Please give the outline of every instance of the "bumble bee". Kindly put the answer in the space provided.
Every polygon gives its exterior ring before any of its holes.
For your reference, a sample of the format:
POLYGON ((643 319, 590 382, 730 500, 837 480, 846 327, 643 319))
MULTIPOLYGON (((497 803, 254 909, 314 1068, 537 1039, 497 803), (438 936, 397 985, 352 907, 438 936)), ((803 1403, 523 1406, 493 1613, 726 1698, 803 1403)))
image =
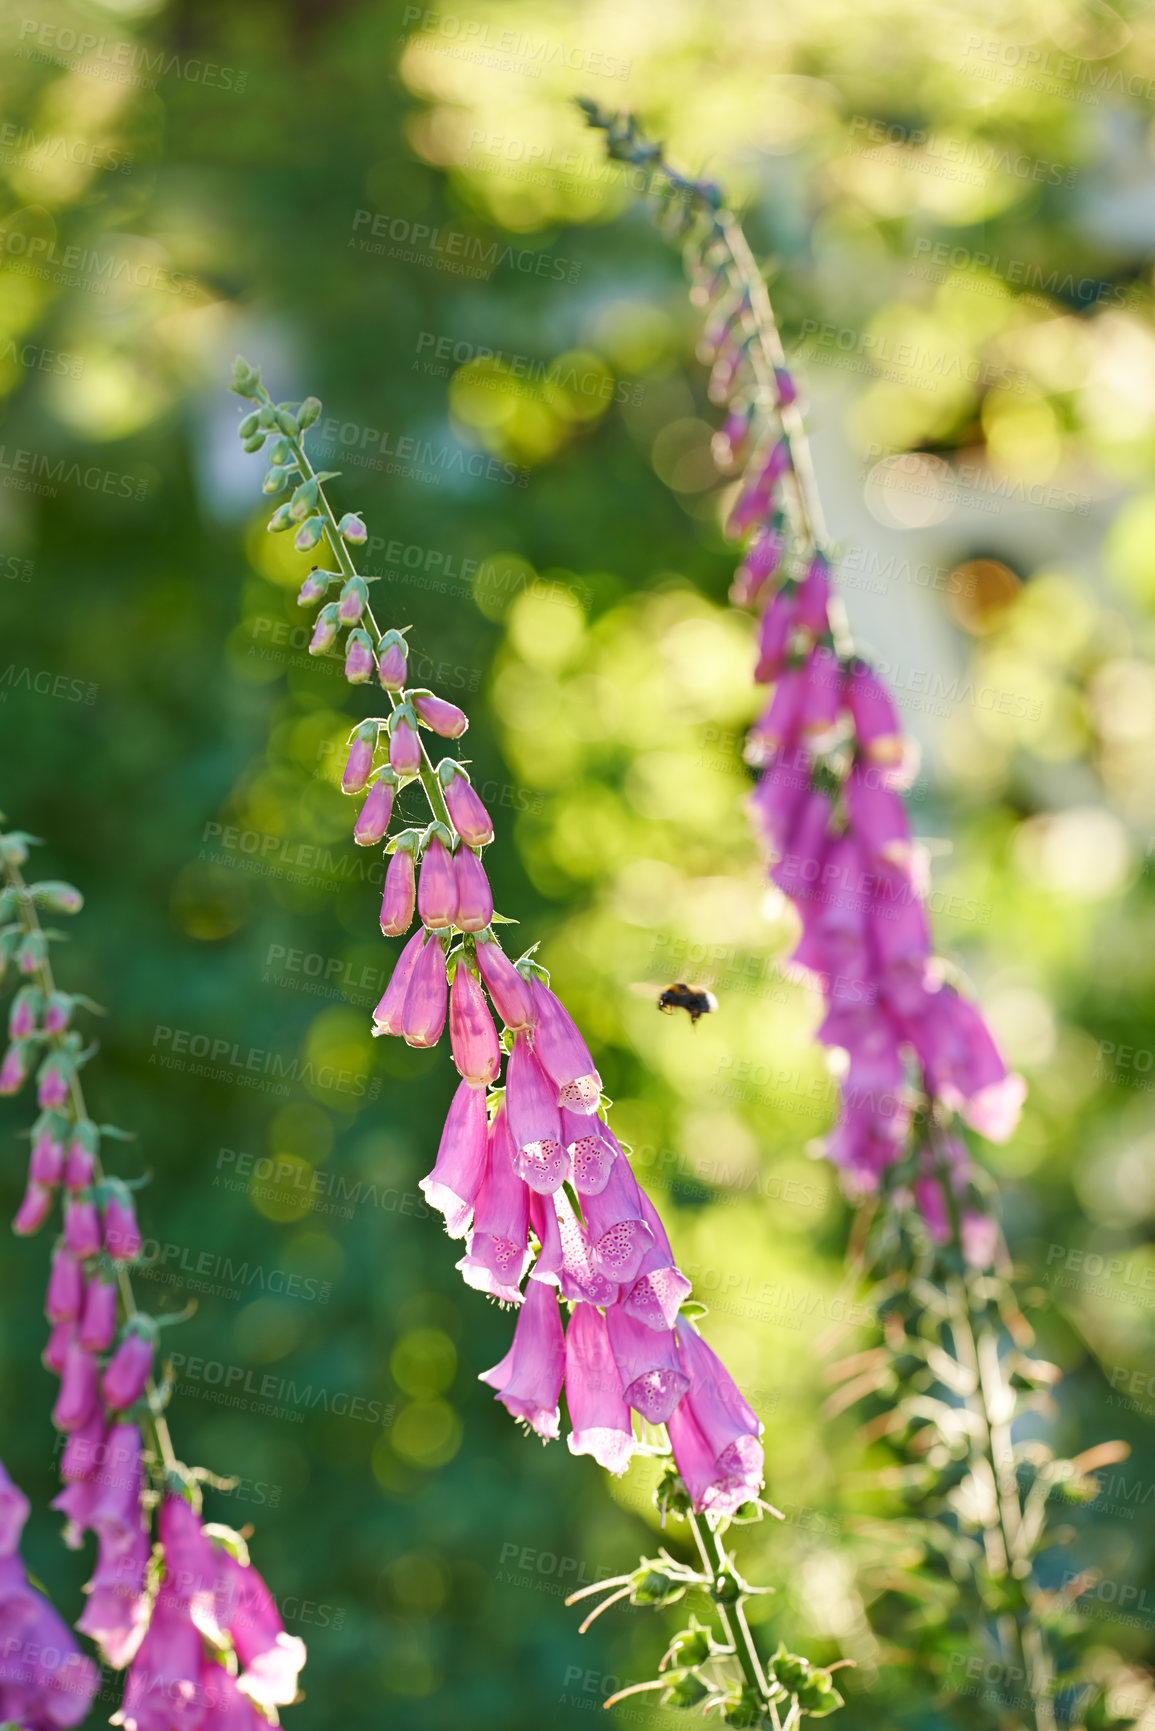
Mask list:
POLYGON ((702 1016, 718 1009, 717 1001, 713 993, 701 986, 693 986, 678 982, 663 988, 645 983, 637 984, 631 988, 637 993, 655 999, 660 1010, 668 1014, 673 1014, 682 1008, 688 1013, 691 1024, 695 1025, 702 1016))

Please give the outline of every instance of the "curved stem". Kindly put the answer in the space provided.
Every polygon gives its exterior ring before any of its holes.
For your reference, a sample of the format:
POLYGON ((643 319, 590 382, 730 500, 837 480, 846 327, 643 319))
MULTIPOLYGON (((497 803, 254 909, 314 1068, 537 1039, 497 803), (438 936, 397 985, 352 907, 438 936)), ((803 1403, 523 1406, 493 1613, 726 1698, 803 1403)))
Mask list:
MULTIPOLYGON (((178 1463, 154 1378, 150 1376, 146 1385, 149 1412, 158 1454, 166 1471, 176 1471, 178 1463)), ((17 893, 20 918, 27 934, 43 936, 37 911, 18 866, 4 854, 4 867, 8 884, 17 893)), ((138 1309, 128 1267, 117 1261, 116 1276, 121 1303, 126 1319, 137 1315, 138 1309)), ((53 972, 45 944, 44 959, 36 966, 35 977, 46 998, 56 990, 53 972)), ((79 1075, 73 1070, 70 1083, 70 1096, 76 1120, 89 1117, 79 1075)), ((105 1177, 98 1153, 94 1162, 94 1176, 99 1183, 105 1177)), ((58 1046, 62 1036, 45 1036, 48 1043, 58 1046)))
MULTIPOLYGON (((746 1680, 765 1702, 768 1695, 768 1687, 757 1650, 740 1600, 728 1606, 715 1597, 714 1602, 723 1631, 737 1656, 746 1680)), ((710 1524, 709 1517, 690 1510, 688 1517, 704 1567, 716 1589, 719 1580, 728 1570, 718 1533, 710 1524)))

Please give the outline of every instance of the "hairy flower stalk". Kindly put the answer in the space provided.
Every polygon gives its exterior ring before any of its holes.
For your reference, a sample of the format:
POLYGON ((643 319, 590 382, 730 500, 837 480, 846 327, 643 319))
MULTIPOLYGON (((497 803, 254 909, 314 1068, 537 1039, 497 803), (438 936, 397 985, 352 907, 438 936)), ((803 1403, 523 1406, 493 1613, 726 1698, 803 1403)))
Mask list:
POLYGON ((583 101, 587 121, 606 132, 609 155, 647 168, 666 236, 682 242, 692 301, 706 312, 698 358, 711 367, 708 396, 725 412, 713 449, 720 472, 734 478, 723 527, 742 550, 730 599, 759 613, 756 680, 769 688, 769 698, 749 734, 746 759, 760 774, 748 807, 769 859, 769 877, 796 908, 802 932, 792 960, 822 991, 826 1012, 817 1037, 842 1058, 841 1112, 825 1150, 863 1210, 855 1272, 881 1281, 873 1296, 884 1325, 882 1347, 832 1366, 831 1415, 865 1398, 876 1408, 863 1434, 891 1439, 914 1459, 928 1554, 951 1556, 953 1577, 967 1582, 961 1607, 977 1649, 1008 1676, 1023 1678, 1036 1731, 1052 1731, 1055 1721, 1054 1626, 1088 1581, 1059 1594, 1045 1589, 1034 1563, 1055 1541, 1047 1501, 1058 1485, 1076 1502, 1097 1493, 1091 1469, 1126 1457, 1127 1445, 1110 1442, 1066 1462, 1017 1424, 1028 1411, 1054 1412, 1046 1392, 1059 1373, 1030 1352, 1033 1334, 1014 1296, 988 1178, 972 1159, 965 1132, 1003 1142, 1016 1128, 1026 1084, 1008 1070, 979 1008, 950 981, 948 965, 933 958, 927 907, 927 855, 912 834, 903 794, 913 774, 915 752, 902 733, 895 701, 877 672, 855 651, 834 585, 837 557, 824 525, 798 387, 789 370, 763 275, 718 186, 680 175, 630 116, 610 115, 583 101))
MULTIPOLYGON (((263 1731, 297 1695, 296 1679, 306 1656, 303 1642, 285 1633, 238 1532, 202 1521, 200 1484, 225 1482, 177 1460, 165 1414, 171 1380, 158 1387, 153 1374, 159 1330, 182 1316, 150 1317, 137 1308, 130 1273, 142 1250, 130 1183, 104 1173, 100 1142, 125 1134, 90 1118, 79 1073, 93 1053, 72 1025, 74 1009, 97 1007, 56 990, 49 954, 53 932, 41 926, 40 910, 76 913, 83 902, 71 885, 23 880, 31 836, 0 833, 0 977, 11 962, 24 980, 8 1015, 11 1042, 0 1070, 0 1093, 15 1094, 35 1075, 40 1113, 32 1127, 28 1189, 13 1224, 22 1236, 40 1230, 59 1197, 62 1229, 52 1255, 45 1307, 50 1332, 43 1361, 61 1380, 52 1418, 66 1438, 60 1460, 64 1488, 52 1506, 65 1516, 64 1542, 78 1549, 89 1531, 97 1538, 97 1560, 78 1628, 95 1642, 105 1665, 127 1673, 123 1703, 113 1721, 129 1731, 263 1731)), ((75 1724, 86 1714, 100 1675, 65 1639, 48 1642, 54 1615, 25 1587, 13 1552, 28 1506, 0 1471, 0 1717, 32 1731, 75 1724)))
POLYGON ((484 860, 493 825, 458 756, 430 757, 434 740, 459 741, 468 725, 464 712, 429 691, 407 687, 405 628, 382 627, 350 550, 367 539, 360 516, 336 518, 304 444, 321 411, 318 399, 276 405, 249 364, 237 359, 232 389, 257 405, 239 426, 245 450, 268 449, 267 493, 294 489, 267 524, 271 533, 296 531, 296 548, 329 554, 337 570, 312 570, 297 599, 307 607, 322 602, 310 652, 343 657, 351 684, 361 684, 361 662, 341 640, 344 627, 369 635, 387 708, 353 727, 341 786, 364 800, 354 837, 391 855, 381 909, 382 932, 408 939, 374 1015, 374 1033, 423 1048, 439 1044, 448 1020, 451 1054, 460 1077, 433 1168, 420 1185, 465 1251, 457 1265, 468 1285, 519 1311, 508 1354, 482 1376, 513 1417, 546 1441, 559 1438, 563 1388, 570 1418, 569 1448, 620 1474, 636 1452, 665 1452, 645 1428, 666 1425, 672 1460, 662 1494, 668 1512, 692 1520, 703 1566, 645 1564, 614 1596, 663 1605, 694 1584, 709 1593, 730 1636, 653 1687, 723 1708, 733 1724, 787 1726, 841 1704, 828 1674, 798 1660, 792 1688, 760 1665, 741 1605, 747 1593, 720 1547, 719 1535, 733 1517, 759 1518, 763 1468, 760 1422, 682 1310, 691 1285, 677 1269, 663 1228, 609 1125, 600 1077, 584 1039, 530 952, 513 962, 502 947, 484 860), (411 786, 421 790, 427 814, 398 815, 411 786))

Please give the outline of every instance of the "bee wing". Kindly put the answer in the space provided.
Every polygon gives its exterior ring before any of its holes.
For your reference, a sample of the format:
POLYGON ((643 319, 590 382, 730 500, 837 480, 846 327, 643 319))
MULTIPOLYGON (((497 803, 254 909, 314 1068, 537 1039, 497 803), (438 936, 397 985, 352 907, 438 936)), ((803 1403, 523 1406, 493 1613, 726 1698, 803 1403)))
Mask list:
POLYGON ((648 982, 635 982, 630 984, 629 990, 635 995, 646 998, 653 1002, 657 1002, 664 990, 669 989, 665 986, 648 982))

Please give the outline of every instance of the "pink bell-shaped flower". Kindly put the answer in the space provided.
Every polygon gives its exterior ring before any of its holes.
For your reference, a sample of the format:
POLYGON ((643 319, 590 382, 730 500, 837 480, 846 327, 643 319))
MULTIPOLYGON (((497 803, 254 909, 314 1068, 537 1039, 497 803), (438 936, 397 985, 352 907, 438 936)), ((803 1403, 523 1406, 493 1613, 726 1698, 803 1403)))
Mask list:
POLYGON ((472 1088, 483 1090, 494 1080, 500 1067, 500 1049, 497 1034, 479 983, 468 967, 463 956, 459 955, 449 995, 449 1026, 453 1061, 461 1076, 472 1088))
POLYGON ((467 932, 480 932, 488 927, 493 917, 494 903, 487 875, 480 859, 474 851, 463 843, 452 856, 457 888, 457 905, 455 924, 459 930, 467 932))
POLYGON ((419 774, 421 767, 421 747, 417 731, 412 718, 412 713, 407 707, 403 706, 394 711, 390 724, 389 753, 389 765, 398 777, 410 777, 419 774))
POLYGON ((449 758, 438 765, 438 774, 443 786, 447 809, 457 833, 466 844, 472 847, 485 847, 493 838, 493 825, 488 813, 465 775, 449 758))
POLYGON ((514 1148, 514 1167, 518 1174, 533 1190, 546 1194, 556 1191, 570 1174, 570 1161, 562 1139, 561 1115, 556 1100, 556 1085, 546 1075, 529 1043, 529 1035, 520 1034, 515 1037, 506 1073, 506 1102, 510 1131, 514 1148))
POLYGON ((651 1424, 667 1423, 689 1385, 689 1378, 678 1357, 675 1334, 670 1330, 659 1334, 614 1306, 606 1312, 607 1330, 625 1401, 651 1424))
POLYGON ((600 1099, 601 1079, 577 1027, 555 994, 536 976, 529 981, 537 1022, 533 1039, 534 1051, 541 1065, 556 1087, 558 1104, 578 1114, 595 1112, 600 1099))
POLYGON ((398 847, 391 857, 386 873, 380 915, 380 926, 383 934, 389 936, 404 935, 412 923, 416 902, 416 889, 413 851, 407 847, 398 847))
POLYGON ((532 1257, 528 1244, 528 1189, 514 1171, 512 1144, 503 1103, 490 1126, 485 1175, 475 1200, 473 1223, 467 1241, 466 1255, 455 1264, 468 1285, 512 1305, 522 1303, 520 1285, 532 1257))
POLYGON ((398 958, 387 986, 373 1013, 374 1034, 402 1035, 402 1017, 409 986, 427 936, 423 928, 415 933, 398 958))
POLYGON ((155 1336, 151 1328, 146 1330, 137 1318, 137 1326, 130 1325, 104 1371, 101 1383, 101 1390, 105 1405, 114 1411, 125 1410, 142 1397, 151 1374, 155 1347, 155 1336))
POLYGON ((488 1142, 488 1119, 484 1092, 463 1080, 457 1089, 445 1123, 434 1168, 418 1185, 429 1204, 444 1216, 446 1232, 450 1237, 459 1238, 465 1235, 486 1170, 488 1142))
POLYGON ((468 718, 458 706, 427 691, 412 692, 409 697, 414 709, 422 722, 439 736, 452 739, 460 737, 468 728, 468 718))
POLYGON ((392 814, 396 790, 396 784, 391 774, 383 771, 370 787, 357 818, 354 830, 354 841, 361 846, 374 846, 382 841, 388 829, 392 814))
POLYGON ((500 1363, 479 1377, 497 1391, 497 1397, 514 1418, 522 1421, 544 1439, 557 1439, 559 1428, 559 1401, 565 1365, 564 1336, 556 1292, 542 1282, 531 1283, 521 1308, 510 1349, 500 1363))
POLYGON ((417 958, 407 989, 401 1015, 401 1029, 404 1040, 409 1046, 428 1047, 436 1045, 444 1028, 447 1008, 447 980, 444 949, 437 935, 429 934, 417 958))
POLYGON ((426 844, 422 858, 418 880, 417 901, 418 911, 424 924, 431 930, 445 929, 453 924, 457 911, 458 892, 453 857, 440 836, 434 833, 426 844))
POLYGON ((519 1033, 532 1027, 537 1017, 529 984, 507 957, 496 939, 479 937, 476 948, 479 971, 496 1009, 510 1032, 519 1033))
POLYGON ((605 1469, 617 1475, 626 1470, 634 1450, 632 1423, 604 1317, 592 1304, 576 1303, 565 1331, 565 1385, 567 1406, 572 1427, 567 1446, 574 1455, 589 1454, 605 1469))

